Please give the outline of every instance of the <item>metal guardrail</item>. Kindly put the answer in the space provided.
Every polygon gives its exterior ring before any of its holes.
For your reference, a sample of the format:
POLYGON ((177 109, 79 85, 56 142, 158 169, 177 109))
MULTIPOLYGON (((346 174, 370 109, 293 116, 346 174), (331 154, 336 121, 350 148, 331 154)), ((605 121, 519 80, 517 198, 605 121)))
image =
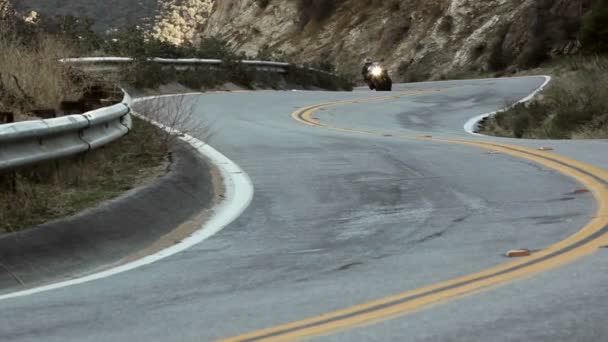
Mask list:
POLYGON ((52 119, 26 121, 0 125, 0 171, 13 169, 46 161, 77 155, 98 148, 116 140, 127 134, 132 128, 131 108, 132 100, 126 92, 121 103, 82 114, 71 115, 52 119))
MULTIPOLYGON (((61 62, 93 71, 102 71, 115 69, 116 67, 133 63, 136 59, 127 57, 84 57, 82 58, 71 58, 61 59, 61 62)), ((220 59, 197 59, 199 58, 183 59, 153 58, 149 58, 147 62, 157 63, 163 65, 170 65, 178 68, 189 67, 200 65, 220 65, 225 62, 220 59)), ((291 65, 290 63, 255 60, 241 60, 240 63, 251 67, 259 68, 259 70, 282 73, 286 73, 291 65)))
MULTIPOLYGON (((69 58, 61 59, 62 62, 72 64, 108 63, 121 64, 130 63, 134 61, 134 58, 126 57, 82 57, 80 58, 69 58)), ((220 59, 200 59, 196 58, 184 59, 154 58, 150 58, 148 61, 166 64, 220 64, 224 61, 220 59)), ((290 63, 258 60, 241 60, 240 62, 244 64, 256 66, 273 66, 286 67, 290 66, 290 63)))
MULTIPOLYGON (((133 63, 136 59, 128 57, 83 57, 79 58, 67 58, 59 60, 64 63, 79 67, 87 71, 99 72, 104 71, 114 71, 121 66, 133 63)), ((314 68, 283 62, 256 60, 240 60, 241 64, 256 68, 261 71, 275 72, 280 73, 287 73, 292 66, 306 69, 315 72, 327 75, 334 75, 330 72, 314 68)), ((157 63, 163 65, 169 65, 181 70, 200 65, 206 65, 211 66, 216 65, 220 65, 225 62, 220 59, 200 59, 196 58, 184 59, 154 58, 148 58, 149 62, 157 63)))

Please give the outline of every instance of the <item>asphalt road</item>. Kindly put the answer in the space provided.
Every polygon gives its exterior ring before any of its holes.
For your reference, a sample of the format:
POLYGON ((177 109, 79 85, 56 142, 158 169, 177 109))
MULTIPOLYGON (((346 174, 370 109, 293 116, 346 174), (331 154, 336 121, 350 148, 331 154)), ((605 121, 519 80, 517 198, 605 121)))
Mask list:
MULTIPOLYGON (((506 262, 503 252, 515 248, 541 249, 575 233, 597 214, 592 194, 570 194, 580 184, 555 170, 505 153, 491 154, 478 147, 411 137, 422 134, 440 138, 506 141, 501 139, 471 137, 461 129, 468 118, 498 109, 524 97, 544 82, 543 77, 399 85, 395 92, 403 95, 382 101, 351 103, 319 109, 314 118, 333 128, 311 127, 291 118, 295 110, 324 102, 369 97, 375 93, 283 92, 216 93, 190 97, 196 104, 196 118, 212 128, 211 144, 247 171, 256 188, 252 204, 238 220, 204 243, 157 263, 95 282, 0 302, 0 341, 206 341, 229 337, 317 315, 474 272, 506 262), (384 134, 361 134, 368 129, 384 134)), ((310 338, 322 341, 605 341, 608 327, 604 322, 608 309, 608 250, 600 249, 572 263, 403 315, 310 338)), ((550 145, 560 154, 608 169, 608 142, 561 142, 517 141, 521 145, 536 147, 550 145)))

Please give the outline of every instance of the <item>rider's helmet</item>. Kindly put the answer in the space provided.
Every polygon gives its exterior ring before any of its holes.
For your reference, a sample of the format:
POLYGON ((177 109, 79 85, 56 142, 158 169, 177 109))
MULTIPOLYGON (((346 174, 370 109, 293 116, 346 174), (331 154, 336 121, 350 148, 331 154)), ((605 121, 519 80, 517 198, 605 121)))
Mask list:
POLYGON ((367 56, 364 60, 364 64, 371 64, 373 62, 372 58, 368 57, 367 56))

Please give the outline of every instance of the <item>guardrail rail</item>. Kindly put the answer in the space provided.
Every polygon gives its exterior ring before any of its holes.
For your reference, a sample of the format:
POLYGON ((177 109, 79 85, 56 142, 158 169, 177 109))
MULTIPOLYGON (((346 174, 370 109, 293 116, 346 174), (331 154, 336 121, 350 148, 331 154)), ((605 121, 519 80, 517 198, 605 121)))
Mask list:
MULTIPOLYGON (((113 70, 121 66, 131 64, 137 60, 129 57, 82 57, 80 58, 71 58, 61 59, 61 62, 90 71, 104 71, 113 70)), ((146 61, 153 63, 176 67, 177 69, 205 65, 209 66, 220 65, 225 62, 220 59, 202 59, 196 58, 184 59, 150 58, 146 61)), ((264 71, 283 73, 287 73, 291 65, 290 63, 256 60, 240 60, 239 63, 247 66, 254 67, 259 70, 264 71)))
MULTIPOLYGON (((78 58, 70 58, 60 59, 61 62, 90 71, 112 71, 119 67, 133 63, 137 59, 128 57, 82 57, 78 58)), ((261 71, 265 71, 283 73, 287 73, 291 67, 297 67, 324 74, 332 74, 329 72, 322 70, 284 62, 267 61, 259 60, 241 60, 237 62, 255 68, 261 71)), ((147 58, 148 62, 172 66, 178 69, 183 68, 189 68, 195 66, 206 65, 210 66, 223 64, 225 62, 220 59, 201 59, 197 58, 181 59, 157 58, 147 58)))
POLYGON ((120 138, 128 133, 132 127, 131 109, 132 103, 131 97, 125 92, 122 102, 111 106, 95 110, 82 114, 76 114, 50 119, 25 121, 0 125, 0 171, 13 169, 38 163, 81 154, 103 146, 120 138))

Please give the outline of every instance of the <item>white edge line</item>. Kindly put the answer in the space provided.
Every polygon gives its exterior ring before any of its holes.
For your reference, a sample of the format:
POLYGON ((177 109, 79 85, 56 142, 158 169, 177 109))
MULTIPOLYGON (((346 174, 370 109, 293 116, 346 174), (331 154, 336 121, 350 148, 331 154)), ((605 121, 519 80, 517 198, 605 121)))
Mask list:
MULTIPOLYGON (((525 76, 525 78, 540 77, 545 77, 545 82, 539 87, 529 95, 508 107, 500 110, 480 115, 472 118, 467 121, 464 126, 464 130, 468 133, 472 135, 485 137, 486 135, 474 132, 477 130, 479 122, 486 118, 508 110, 514 107, 519 104, 527 102, 531 100, 540 92, 544 90, 546 86, 550 83, 552 79, 551 76, 542 75, 540 76, 525 76)), ((518 78, 523 78, 522 76, 518 78)))
MULTIPOLYGON (((225 156, 207 144, 189 135, 184 135, 179 139, 189 144, 202 155, 206 156, 211 162, 217 166, 223 178, 225 190, 225 198, 221 203, 214 207, 212 217, 198 230, 177 244, 153 254, 123 265, 79 278, 59 282, 30 289, 0 295, 0 301, 13 298, 22 297, 81 284, 105 278, 132 270, 158 261, 181 252, 204 241, 217 233, 240 216, 250 204, 253 197, 254 190, 253 185, 249 177, 240 167, 225 156)), ((158 122, 149 121, 165 130, 169 129, 158 122)), ((148 97, 134 100, 138 102, 156 97, 148 97)), ((185 94, 178 94, 177 97, 185 94)))

